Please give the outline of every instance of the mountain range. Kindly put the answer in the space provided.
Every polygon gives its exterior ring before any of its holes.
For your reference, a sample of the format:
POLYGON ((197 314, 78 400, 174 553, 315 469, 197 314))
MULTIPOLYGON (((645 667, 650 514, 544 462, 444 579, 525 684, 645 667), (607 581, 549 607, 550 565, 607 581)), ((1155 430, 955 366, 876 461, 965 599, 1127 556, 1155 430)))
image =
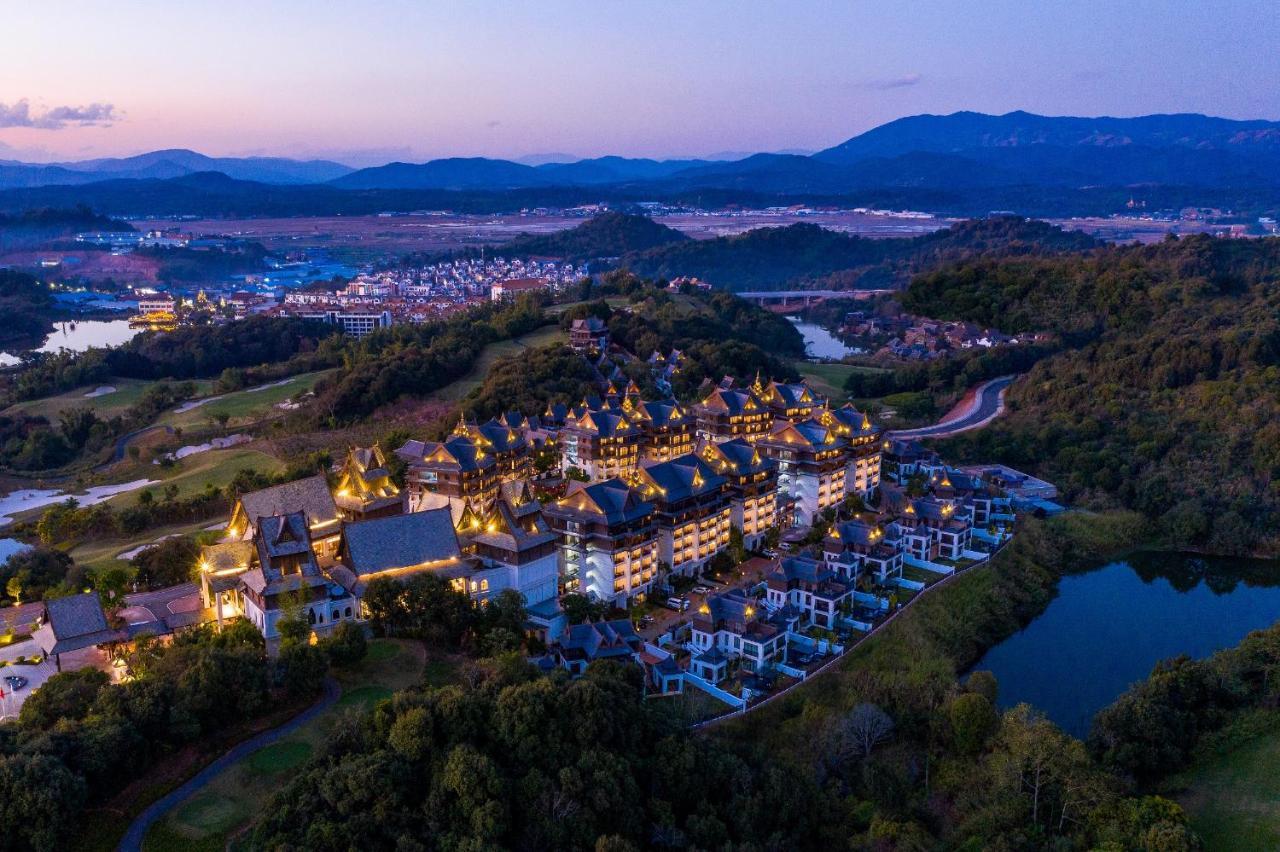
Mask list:
MULTIPOLYGON (((0 193, 0 209, 71 198, 114 213, 147 210, 147 198, 214 191, 222 197, 269 193, 273 203, 288 205, 299 198, 314 202, 356 191, 371 204, 375 197, 390 209, 417 209, 422 193, 522 193, 521 203, 550 205, 567 200, 633 200, 695 197, 703 202, 772 199, 800 202, 896 199, 940 212, 981 210, 1009 206, 1034 214, 1085 196, 1128 199, 1128 192, 1099 193, 1099 189, 1161 188, 1159 203, 1217 203, 1225 188, 1227 200, 1265 208, 1280 201, 1280 121, 1223 119, 1195 114, 1153 115, 1129 118, 1046 117, 1023 112, 994 115, 962 111, 948 115, 920 115, 894 120, 815 154, 761 153, 734 160, 659 160, 608 156, 563 163, 560 157, 523 162, 486 158, 451 158, 356 169, 325 160, 300 161, 283 158, 214 158, 186 150, 157 151, 135 157, 48 164, 0 161, 0 190, 27 190, 0 193), (245 183, 309 190, 295 193, 252 187, 245 183), (181 188, 155 185, 182 180, 181 188), (79 186, 77 193, 54 188, 79 186)), ((337 201, 335 208, 349 209, 348 201, 337 201)))

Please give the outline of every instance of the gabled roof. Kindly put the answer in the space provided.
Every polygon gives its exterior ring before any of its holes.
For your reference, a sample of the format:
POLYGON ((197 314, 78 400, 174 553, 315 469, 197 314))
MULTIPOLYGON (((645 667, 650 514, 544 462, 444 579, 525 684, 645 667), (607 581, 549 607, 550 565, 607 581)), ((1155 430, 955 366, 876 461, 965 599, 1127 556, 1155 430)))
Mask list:
POLYGON ((838 437, 833 430, 812 419, 807 419, 794 422, 783 421, 776 424, 769 437, 771 443, 790 444, 817 452, 845 446, 844 440, 838 437))
POLYGON ((308 525, 317 525, 338 520, 337 508, 324 475, 317 475, 300 479, 245 494, 240 497, 233 517, 241 511, 246 522, 251 529, 259 518, 298 512, 305 514, 308 525))
POLYGON ((737 438, 732 440, 718 443, 709 441, 704 443, 700 449, 701 456, 709 462, 719 472, 734 476, 744 476, 778 467, 777 463, 765 456, 752 444, 741 438, 737 438))
POLYGON ((550 513, 568 516, 576 516, 602 520, 609 524, 617 524, 639 519, 651 514, 654 510, 653 504, 642 499, 622 479, 614 478, 589 485, 571 484, 569 493, 545 509, 550 513))
POLYGON ((575 319, 572 323, 572 329, 596 333, 604 332, 607 328, 606 324, 600 318, 593 316, 580 319, 575 319))
POLYGON ((461 554, 449 507, 434 509, 346 524, 343 529, 340 550, 347 567, 362 578, 389 570, 442 562, 460 558, 461 554))
POLYGON ((478 446, 472 438, 459 435, 454 435, 441 442, 408 441, 397 453, 413 466, 453 470, 466 472, 490 466, 494 463, 493 457, 478 446))
MULTIPOLYGON (((496 501, 489 517, 485 519, 480 531, 469 536, 472 541, 516 553, 556 541, 558 536, 551 532, 542 516, 539 504, 535 499, 517 503, 510 498, 508 489, 504 489, 502 497, 496 501)), ((508 483, 508 485, 524 485, 520 483, 508 483)))
POLYGON ((646 498, 659 500, 663 502, 673 502, 717 491, 723 488, 727 482, 726 478, 717 473, 709 464, 695 454, 690 453, 666 462, 642 466, 635 474, 635 482, 646 498))
POLYGON ((567 658, 592 660, 611 657, 626 656, 639 653, 643 648, 643 641, 635 631, 630 619, 621 619, 614 621, 588 622, 567 627, 557 643, 561 654, 567 658))
POLYGON ((58 654, 118 640, 127 635, 110 628, 98 597, 96 593, 85 593, 44 601, 45 622, 33 633, 37 643, 46 654, 58 654))
POLYGON ((744 413, 754 413, 763 410, 765 406, 761 400, 752 392, 739 389, 716 387, 698 404, 703 408, 710 411, 721 412, 732 416, 744 413))

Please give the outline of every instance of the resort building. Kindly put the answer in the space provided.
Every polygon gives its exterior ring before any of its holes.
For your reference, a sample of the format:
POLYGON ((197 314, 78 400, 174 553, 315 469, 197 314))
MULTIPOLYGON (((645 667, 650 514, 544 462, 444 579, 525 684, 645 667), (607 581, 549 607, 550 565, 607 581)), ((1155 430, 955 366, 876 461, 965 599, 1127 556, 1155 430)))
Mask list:
POLYGON ((570 330, 570 346, 574 351, 582 353, 597 353, 605 351, 609 344, 609 333, 608 328, 604 321, 596 316, 573 320, 570 330))
POLYGON ((837 579, 836 573, 822 562, 804 557, 785 557, 778 560, 766 579, 766 599, 771 608, 778 610, 793 608, 799 612, 805 623, 828 629, 835 629, 842 608, 851 601, 854 589, 852 584, 837 579))
POLYGON ((771 429, 772 413, 751 390, 717 386, 694 409, 697 426, 697 436, 703 440, 715 442, 727 441, 740 438, 752 443, 768 435, 771 429))
POLYGON ((637 468, 644 432, 629 420, 622 410, 584 409, 568 417, 558 437, 563 469, 566 473, 573 469, 581 470, 590 481, 601 481, 630 475, 637 468))
POLYGON ((779 421, 769 436, 757 442, 765 455, 778 463, 779 490, 794 502, 794 520, 798 526, 811 526, 824 510, 841 504, 846 494, 847 443, 832 429, 815 420, 810 419, 796 422, 779 421))
POLYGON ((608 659, 639 663, 644 649, 644 643, 628 618, 613 621, 590 622, 569 626, 550 649, 548 656, 557 665, 566 669, 574 678, 583 675, 589 665, 597 660, 608 659))
POLYGON ((453 588, 478 599, 486 597, 489 591, 489 581, 475 561, 463 554, 449 509, 442 507, 401 515, 345 524, 338 556, 342 565, 332 570, 333 577, 356 598, 363 598, 369 582, 381 578, 403 581, 422 574, 434 574, 449 580, 453 588))
POLYGON ((779 523, 778 506, 778 465, 744 439, 737 438, 732 440, 718 443, 708 441, 701 444, 699 455, 720 475, 726 478, 726 490, 729 496, 731 524, 741 530, 745 546, 750 549, 759 548, 768 529, 779 523))
POLYGON ((638 393, 626 397, 621 404, 624 415, 641 429, 641 458, 652 462, 664 462, 693 452, 696 427, 696 420, 692 414, 674 401, 661 401, 647 402, 639 401, 638 393))
POLYGON ((243 614, 269 640, 279 638, 278 623, 292 604, 299 606, 313 629, 324 630, 340 621, 359 619, 359 601, 353 593, 325 576, 316 559, 308 518, 304 512, 296 511, 291 513, 257 518, 253 539, 256 558, 253 565, 240 576, 240 585, 243 614))
POLYGON ((761 378, 758 374, 751 390, 770 411, 775 419, 800 420, 810 417, 821 402, 806 384, 787 384, 771 381, 767 386, 762 383, 761 378))
POLYGON ((481 597, 485 600, 506 588, 519 591, 528 609, 555 615, 559 610, 554 606, 558 588, 559 569, 558 538, 543 516, 541 506, 525 481, 503 483, 500 496, 487 518, 483 519, 476 530, 462 532, 466 550, 479 560, 490 574, 487 594, 481 597), (542 605, 549 602, 553 605, 549 609, 542 605))
POLYGON ((882 586, 902 575, 904 544, 896 525, 883 525, 873 520, 856 519, 835 525, 823 542, 824 560, 842 579, 854 584, 863 576, 873 577, 882 586))
POLYGON ((350 450, 343 464, 333 498, 341 516, 346 520, 364 520, 403 513, 405 509, 405 497, 392 480, 381 448, 376 444, 369 448, 354 448, 350 450))
POLYGON ((834 431, 837 436, 845 442, 848 448, 845 480, 846 492, 867 496, 879 485, 881 476, 881 453, 884 431, 874 426, 867 415, 847 404, 839 408, 824 407, 817 415, 818 421, 834 431))
POLYGON ((672 574, 693 576, 715 555, 728 545, 731 510, 726 478, 718 473, 697 455, 691 453, 672 461, 642 466, 629 481, 653 507, 659 542, 659 559, 668 564, 672 574))
POLYGON ((340 527, 340 516, 325 475, 318 474, 242 495, 234 504, 226 532, 226 539, 248 541, 254 539, 260 518, 296 513, 305 515, 309 538, 319 559, 330 559, 336 551, 340 527))
POLYGON ((784 662, 787 648, 787 627, 781 619, 771 619, 768 610, 736 590, 708 597, 692 618, 690 648, 692 655, 690 673, 714 684, 728 677, 729 660, 739 660, 742 668, 759 674, 775 663, 784 662))
POLYGON ((643 600, 656 580, 659 542, 653 504, 643 499, 621 479, 612 479, 589 485, 571 483, 571 491, 563 498, 542 508, 551 530, 559 536, 561 593, 577 592, 594 599, 626 607, 630 602, 643 600))
POLYGON ((958 500, 946 500, 931 496, 906 501, 899 513, 896 522, 902 534, 907 562, 913 559, 925 562, 935 562, 939 559, 954 561, 961 559, 965 551, 971 549, 973 524, 961 511, 962 505, 958 500))
POLYGON ((454 435, 440 442, 409 441, 395 453, 408 463, 407 480, 410 512, 416 512, 448 505, 456 525, 460 524, 468 513, 484 515, 497 497, 499 478, 496 457, 470 438, 462 435, 454 435))

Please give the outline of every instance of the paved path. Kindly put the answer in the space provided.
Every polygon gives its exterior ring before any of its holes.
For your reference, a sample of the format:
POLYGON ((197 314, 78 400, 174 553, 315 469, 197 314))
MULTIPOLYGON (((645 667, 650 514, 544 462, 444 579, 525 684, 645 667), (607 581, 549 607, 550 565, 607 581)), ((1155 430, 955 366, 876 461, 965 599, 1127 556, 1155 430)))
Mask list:
POLYGON ((326 678, 322 696, 312 706, 281 726, 261 733, 251 739, 241 743, 205 767, 180 787, 154 802, 137 817, 122 839, 118 848, 122 852, 140 852, 144 838, 152 826, 178 805, 202 789, 222 772, 254 752, 287 736, 331 707, 340 696, 340 688, 332 678, 326 678))
POLYGON ((984 383, 967 393, 963 399, 937 423, 930 426, 904 430, 892 430, 889 437, 907 439, 945 437, 983 427, 1003 413, 1005 392, 1018 376, 1004 376, 984 383))

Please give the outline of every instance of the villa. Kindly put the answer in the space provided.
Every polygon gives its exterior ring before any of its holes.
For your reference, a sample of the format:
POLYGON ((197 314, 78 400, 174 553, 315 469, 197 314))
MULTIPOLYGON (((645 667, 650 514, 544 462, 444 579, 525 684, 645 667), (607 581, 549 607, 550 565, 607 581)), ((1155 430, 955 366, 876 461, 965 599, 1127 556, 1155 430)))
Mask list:
POLYGON ((693 617, 690 649, 693 654, 690 664, 691 673, 711 683, 718 683, 727 677, 729 660, 739 660, 742 667, 758 674, 771 665, 785 660, 788 627, 784 619, 772 615, 754 600, 734 591, 709 597, 693 617))
POLYGON ((797 610, 805 623, 828 629, 835 629, 842 608, 851 602, 854 589, 852 584, 837 579, 836 572, 822 562, 804 557, 785 557, 776 561, 775 567, 766 579, 766 600, 772 609, 783 611, 790 609, 797 610))

